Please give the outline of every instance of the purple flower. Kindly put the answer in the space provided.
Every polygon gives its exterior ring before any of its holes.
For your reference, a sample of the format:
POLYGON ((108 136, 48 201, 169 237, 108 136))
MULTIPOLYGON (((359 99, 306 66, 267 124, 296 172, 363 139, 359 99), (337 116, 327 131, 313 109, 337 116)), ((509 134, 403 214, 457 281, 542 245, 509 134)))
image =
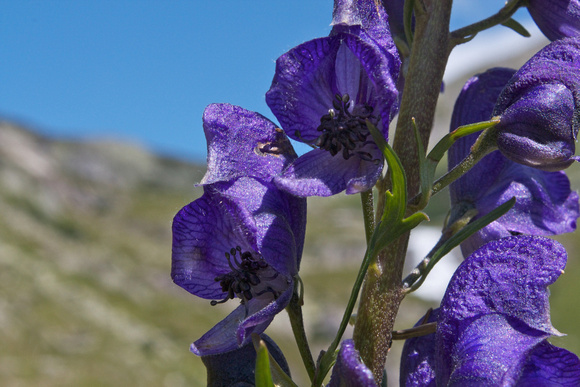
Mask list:
POLYGON ((516 162, 544 170, 553 171, 564 169, 578 159, 574 157, 576 137, 580 126, 580 41, 574 37, 553 42, 533 56, 511 79, 499 97, 493 113, 494 116, 501 116, 501 121, 496 127, 498 133, 497 144, 501 152, 510 159, 516 162))
MULTIPOLYGON (((461 178, 451 184, 450 189, 452 208, 450 223, 462 216, 469 210, 477 209, 477 217, 481 217, 512 198, 516 196, 516 204, 507 214, 482 229, 462 243, 461 247, 465 257, 490 240, 498 239, 517 233, 536 235, 554 235, 574 231, 576 227, 576 220, 580 214, 577 192, 571 192, 569 180, 564 172, 546 172, 519 164, 507 159, 498 150, 487 156, 461 178)), ((514 74, 514 70, 503 68, 493 68, 468 80, 456 102, 451 121, 451 131, 460 126, 489 119, 496 100, 502 89, 514 74)), ((449 169, 453 167, 467 156, 478 135, 473 134, 457 141, 449 152, 449 169)))
MULTIPOLYGON (((256 352, 251 342, 238 349, 228 352, 214 355, 202 356, 201 358, 207 370, 207 386, 231 386, 242 387, 246 386, 250 387, 255 385, 255 374, 256 352)), ((265 334, 261 334, 261 339, 265 342, 269 352, 287 375, 291 375, 285 358, 282 352, 275 342, 265 334)))
POLYGON ((450 282, 438 312, 436 333, 407 341, 402 356, 402 362, 409 360, 410 364, 402 366, 401 386, 433 386, 437 385, 468 386, 479 386, 580 385, 580 362, 577 356, 563 349, 552 346, 547 340, 551 335, 561 335, 550 323, 547 286, 553 283, 562 274, 566 261, 566 252, 559 243, 543 237, 531 236, 514 236, 488 243, 465 260, 459 267, 450 282))
POLYGON ((577 36, 580 32, 580 4, 578 0, 528 0, 528 9, 530 14, 538 27, 544 34, 547 38, 553 41, 566 37, 570 37, 577 36))
POLYGON ((351 338, 343 341, 341 345, 328 387, 375 387, 377 386, 372 373, 363 362, 358 352, 354 346, 354 342, 351 338))
POLYGON ((277 130, 274 124, 259 115, 231 105, 209 105, 204 115, 204 128, 208 142, 208 171, 202 181, 205 185, 203 196, 181 209, 173 221, 173 247, 171 275, 175 283, 191 293, 210 300, 215 305, 237 297, 241 300, 241 305, 192 345, 191 349, 196 355, 205 356, 231 351, 248 343, 252 332, 261 333, 278 313, 289 303, 293 289, 293 278, 297 273, 302 252, 305 228, 306 201, 279 190, 272 183, 272 175, 277 174, 294 156, 284 135, 277 130))
POLYGON ((395 85, 398 75, 400 63, 397 51, 389 33, 386 12, 372 0, 345 1, 336 0, 333 18, 333 29, 328 37, 311 40, 296 47, 280 57, 276 63, 276 72, 270 89, 266 95, 266 101, 288 135, 294 139, 311 145, 316 148, 299 158, 274 179, 278 186, 298 196, 330 196, 345 190, 347 194, 362 192, 372 188, 381 174, 383 166, 383 155, 373 141, 365 123, 367 119, 374 123, 386 138, 390 121, 397 110, 398 93, 395 85))

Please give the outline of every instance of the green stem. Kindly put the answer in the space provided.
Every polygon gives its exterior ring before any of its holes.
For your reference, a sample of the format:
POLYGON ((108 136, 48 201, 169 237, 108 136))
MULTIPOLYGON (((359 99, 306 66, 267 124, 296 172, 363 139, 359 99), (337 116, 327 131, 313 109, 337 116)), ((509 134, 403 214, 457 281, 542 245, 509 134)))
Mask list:
POLYGON ((314 379, 316 366, 312 356, 305 332, 304 327, 302 309, 301 307, 303 303, 302 290, 299 295, 297 289, 300 283, 301 289, 303 285, 299 278, 296 282, 296 286, 289 304, 286 308, 298 348, 311 382, 314 379))
POLYGON ((525 1, 519 0, 509 0, 503 8, 494 15, 480 21, 454 31, 451 34, 451 47, 467 42, 474 38, 477 34, 477 33, 508 21, 519 8, 524 5, 525 1))
POLYGON ((364 221, 366 242, 368 247, 375 226, 374 216, 373 197, 372 189, 361 193, 361 201, 364 221))
MULTIPOLYGON (((473 146, 470 154, 450 171, 435 182, 432 189, 431 194, 434 195, 459 178, 469 170, 484 157, 493 151, 497 150, 496 139, 496 132, 494 127, 483 132, 478 138, 473 146)), ((414 198, 410 201, 413 202, 414 198)))

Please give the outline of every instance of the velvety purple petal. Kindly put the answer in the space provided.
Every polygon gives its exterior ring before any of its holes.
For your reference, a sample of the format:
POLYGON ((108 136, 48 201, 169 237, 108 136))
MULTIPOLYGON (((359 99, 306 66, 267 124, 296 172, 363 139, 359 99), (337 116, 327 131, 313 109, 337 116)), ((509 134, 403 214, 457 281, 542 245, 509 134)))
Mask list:
POLYGON ((227 181, 242 176, 256 177, 268 181, 275 175, 279 173, 286 164, 295 159, 296 155, 289 141, 281 129, 275 127, 276 125, 261 115, 230 104, 211 104, 205 109, 203 117, 204 129, 208 145, 207 171, 200 184, 209 184, 220 181, 227 181))
MULTIPOLYGON (((252 387, 255 383, 255 370, 256 352, 252 344, 252 342, 240 348, 229 352, 214 355, 202 356, 202 360, 207 370, 207 386, 232 386, 241 387, 246 385, 252 387)), ((260 337, 266 344, 268 351, 285 372, 290 375, 288 365, 281 350, 273 340, 264 333, 260 337)))
POLYGON ((501 120, 497 127, 498 132, 497 141, 498 148, 505 156, 514 161, 522 164, 545 170, 560 170, 565 168, 573 162, 572 157, 575 151, 575 136, 577 131, 572 126, 574 119, 574 99, 571 91, 561 84, 548 84, 536 86, 525 93, 502 113, 501 120))
MULTIPOLYGON (((460 265, 450 282, 441 305, 437 330, 440 364, 452 364, 452 357, 459 337, 479 315, 500 314, 506 318, 516 320, 530 328, 549 335, 560 334, 551 325, 550 318, 547 286, 553 283, 563 271, 567 256, 563 246, 555 241, 541 237, 520 235, 493 241, 485 245, 470 256, 460 265)), ((443 369, 442 374, 438 373, 438 377, 448 378, 443 369)))
MULTIPOLYGON (((400 62, 398 51, 390 33, 389 24, 389 17, 382 6, 373 0, 335 0, 334 6, 331 36, 332 35, 345 32, 359 36, 368 42, 374 43, 393 63, 400 62)), ((392 73, 393 79, 398 79, 398 65, 392 73)))
POLYGON ((577 112, 580 105, 580 43, 578 38, 567 38, 553 42, 540 51, 518 70, 501 93, 493 114, 501 116, 502 122, 496 127, 498 132, 498 146, 505 155, 515 161, 546 170, 556 170, 564 168, 573 161, 561 158, 574 156, 575 138, 580 127, 580 116, 577 112))
POLYGON ((556 347, 544 340, 534 348, 530 353, 524 365, 520 376, 515 385, 519 387, 532 386, 580 386, 580 361, 576 355, 564 349, 556 347))
POLYGON ((382 172, 383 162, 381 151, 372 143, 362 149, 370 153, 375 161, 367 161, 355 156, 345 160, 340 153, 333 157, 328 151, 315 149, 301 156, 280 175, 274 179, 275 184, 282 189, 300 197, 313 196, 330 196, 338 193, 346 189, 347 194, 363 192, 373 187, 382 172))
POLYGON ((374 379, 372 372, 366 367, 361 358, 358 351, 355 349, 353 340, 349 339, 343 341, 334 367, 328 387, 376 387, 377 385, 374 379))
POLYGON ((276 189, 274 185, 263 184, 252 178, 240 178, 230 182, 213 185, 219 190, 221 200, 226 199, 237 206, 243 213, 245 218, 250 218, 255 226, 252 237, 256 240, 255 248, 278 273, 293 275, 297 273, 303 247, 306 221, 306 199, 293 196, 285 192, 276 189))
POLYGON ((261 333, 270 323, 274 317, 274 316, 283 311, 290 301, 294 290, 293 281, 289 280, 287 283, 287 289, 277 298, 261 309, 249 314, 245 320, 241 321, 236 331, 236 335, 238 343, 243 343, 249 340, 252 333, 261 333))
POLYGON ((497 177, 494 189, 490 189, 477 203, 477 207, 482 214, 489 212, 512 197, 516 197, 516 203, 510 211, 498 220, 508 231, 536 235, 555 235, 575 231, 579 211, 578 194, 570 190, 570 182, 564 172, 545 172, 513 163, 509 164, 497 177))
POLYGON ((248 344, 251 340, 250 335, 253 333, 261 334, 271 322, 277 313, 283 310, 287 305, 291 297, 293 289, 292 281, 289 282, 288 289, 275 300, 271 297, 267 298, 254 298, 245 305, 240 305, 231 313, 190 346, 190 351, 199 356, 204 356, 213 355, 234 350, 248 344))
MULTIPOLYGON (((435 372, 436 366, 435 362, 436 348, 436 336, 434 332, 431 334, 417 337, 406 340, 402 351, 400 367, 400 387, 436 387, 436 376, 435 372)), ((424 323, 429 323, 436 322, 439 314, 439 308, 429 312, 429 317, 426 322, 424 316, 415 326, 415 327, 424 323)))
POLYGON ((257 247, 255 238, 256 226, 251 217, 244 216, 244 211, 233 203, 223 200, 219 193, 210 187, 205 187, 203 196, 180 210, 173 220, 173 238, 171 275, 175 283, 191 293, 206 299, 216 299, 221 298, 225 295, 215 277, 231 271, 224 254, 239 245, 245 251, 251 250, 256 251, 257 247))
MULTIPOLYGON (((392 73, 398 68, 399 63, 393 63, 373 45, 352 34, 341 33, 329 37, 311 40, 294 48, 279 58, 276 63, 276 72, 270 89, 266 95, 266 101, 288 135, 299 141, 312 141, 321 135, 317 130, 322 116, 328 113, 336 94, 343 95, 347 93, 355 104, 365 103, 374 108, 374 114, 379 115, 383 123, 390 121, 397 108, 396 103, 398 95, 392 73), (349 73, 350 82, 342 82, 346 77, 344 71, 361 68, 360 77, 349 73)), ((388 125, 383 125, 383 133, 387 135, 388 125)))
POLYGON ((577 36, 580 32, 580 4, 578 0, 529 0, 527 6, 531 16, 539 28, 547 38, 553 41, 566 37, 577 36))
POLYGON ((520 375, 522 364, 527 357, 529 351, 550 335, 530 328, 516 319, 500 314, 487 314, 471 320, 464 330, 458 333, 449 358, 452 363, 446 363, 447 357, 438 365, 438 384, 450 386, 503 386, 514 385, 513 380, 520 375))

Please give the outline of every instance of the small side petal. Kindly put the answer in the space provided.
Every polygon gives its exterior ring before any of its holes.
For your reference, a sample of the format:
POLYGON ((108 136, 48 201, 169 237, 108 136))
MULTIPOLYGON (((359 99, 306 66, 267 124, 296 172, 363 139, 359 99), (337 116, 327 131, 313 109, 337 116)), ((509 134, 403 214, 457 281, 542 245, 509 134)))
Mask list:
POLYGON ((244 251, 251 250, 256 251, 257 247, 254 236, 256 232, 256 226, 251 218, 243 215, 244 211, 233 203, 226 200, 212 187, 205 187, 203 196, 180 210, 173 220, 173 236, 171 276, 175 283, 189 292, 203 298, 210 299, 222 298, 225 294, 215 278, 231 270, 224 254, 237 246, 243 247, 244 251))
POLYGON ((364 364, 357 350, 355 349, 353 340, 348 339, 343 341, 334 367, 328 387, 375 387, 377 386, 372 373, 364 364))
POLYGON ((253 333, 261 334, 268 326, 276 315, 286 307, 290 299, 293 288, 290 283, 288 288, 277 300, 257 297, 251 300, 245 305, 240 305, 230 314, 192 344, 190 348, 191 352, 199 356, 204 356, 213 355, 234 350, 248 344, 251 340, 250 335, 253 333))
POLYGON ((334 195, 346 189, 347 194, 360 193, 372 188, 380 176, 383 166, 382 155, 376 145, 370 144, 362 149, 370 153, 375 161, 363 160, 356 156, 346 160, 340 154, 333 156, 327 151, 315 149, 301 156, 280 175, 274 179, 274 183, 280 188, 300 197, 315 196, 321 196, 325 197, 334 195))

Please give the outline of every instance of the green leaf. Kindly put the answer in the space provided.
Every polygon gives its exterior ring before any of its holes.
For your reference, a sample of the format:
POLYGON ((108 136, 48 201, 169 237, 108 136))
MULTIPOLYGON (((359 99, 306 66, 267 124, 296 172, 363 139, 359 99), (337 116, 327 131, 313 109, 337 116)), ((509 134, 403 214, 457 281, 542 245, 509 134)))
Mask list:
POLYGON ((252 334, 252 341, 257 353, 255 375, 255 383, 256 387, 298 387, 292 380, 282 369, 273 357, 269 353, 265 342, 256 334, 252 334))
POLYGON ((392 183, 392 192, 385 192, 385 208, 380 221, 373 234, 369 246, 372 259, 383 249, 397 238, 415 227, 423 221, 429 219, 426 214, 419 212, 412 215, 406 219, 404 217, 407 207, 407 197, 406 176, 401 161, 376 127, 367 121, 367 126, 377 145, 382 152, 386 160, 388 165, 392 183))
POLYGON ((436 163, 435 166, 438 164, 445 154, 456 141, 460 138, 495 126, 500 122, 499 118, 495 117, 488 121, 484 121, 466 125, 459 127, 442 138, 434 147, 426 158, 436 163))
POLYGON ((512 18, 510 18, 510 19, 503 23, 501 24, 504 26, 511 29, 517 33, 524 37, 529 37, 532 35, 527 31, 528 30, 524 27, 518 22, 512 18))
MULTIPOLYGON (((259 341, 256 349, 257 355, 256 361, 255 376, 255 387, 274 387, 274 385, 270 369, 269 353, 267 349, 266 344, 258 338, 259 341)), ((255 339, 253 336, 254 346, 256 346, 255 339)))

